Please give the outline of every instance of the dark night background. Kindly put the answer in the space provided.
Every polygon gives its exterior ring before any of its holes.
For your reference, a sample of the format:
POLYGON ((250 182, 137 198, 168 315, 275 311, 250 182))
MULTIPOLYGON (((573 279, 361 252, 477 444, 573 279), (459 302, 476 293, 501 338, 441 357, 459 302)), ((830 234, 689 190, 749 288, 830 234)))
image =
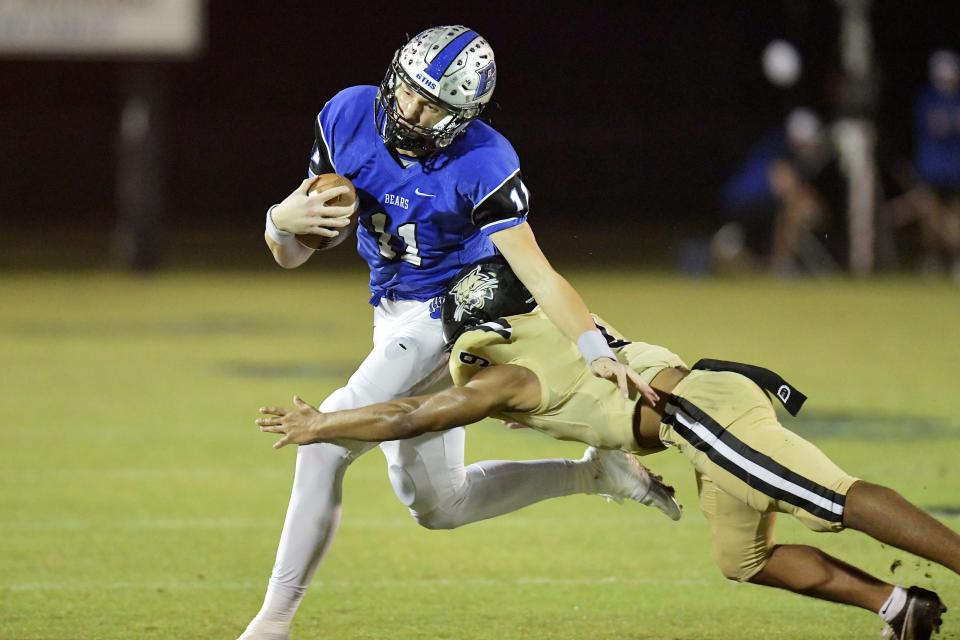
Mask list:
MULTIPOLYGON (((464 23, 481 32, 496 49, 499 74, 494 106, 485 115, 516 147, 532 197, 531 223, 552 258, 551 245, 568 254, 624 250, 623 237, 658 238, 666 259, 684 237, 707 234, 717 226, 717 190, 761 132, 779 123, 789 107, 806 103, 830 119, 838 58, 839 11, 833 2, 789 0, 739 2, 545 3, 236 3, 214 0, 207 7, 207 48, 194 62, 156 62, 166 89, 165 179, 168 189, 164 263, 170 265, 212 247, 221 258, 266 257, 261 240, 264 209, 290 192, 304 176, 315 114, 330 95, 351 84, 379 84, 393 51, 418 30, 435 24, 464 23), (775 91, 763 77, 759 61, 763 46, 778 36, 792 41, 803 55, 804 74, 797 88, 775 91), (574 233, 583 234, 583 243, 563 242, 574 233)), ((90 264, 106 263, 115 209, 116 134, 126 62, 0 59, 0 210, 6 237, 0 266, 12 267, 42 255, 62 257, 81 250, 90 264)), ((960 35, 960 3, 874 2, 874 52, 882 78, 877 117, 883 154, 909 155, 911 98, 925 84, 927 56, 938 47, 957 47, 960 35)))

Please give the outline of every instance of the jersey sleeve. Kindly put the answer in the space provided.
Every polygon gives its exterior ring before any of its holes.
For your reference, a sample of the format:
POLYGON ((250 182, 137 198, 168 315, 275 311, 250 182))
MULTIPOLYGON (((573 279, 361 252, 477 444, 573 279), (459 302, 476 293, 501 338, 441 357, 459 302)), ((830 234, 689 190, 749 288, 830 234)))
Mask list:
POLYGON ((485 126, 477 131, 481 140, 470 160, 470 184, 465 195, 471 206, 471 222, 488 236, 499 231, 521 224, 526 221, 529 211, 529 191, 523 181, 517 154, 507 140, 498 133, 485 126))
POLYGON ((367 161, 372 135, 379 143, 379 136, 371 123, 376 87, 365 85, 357 85, 338 92, 324 105, 314 121, 314 141, 308 167, 308 176, 312 177, 326 173, 335 173, 354 179, 357 169, 367 161))
POLYGON ((595 314, 591 314, 594 321, 595 325, 602 335, 611 349, 618 349, 631 344, 617 329, 600 317, 595 314))
POLYGON ((329 173, 337 173, 332 159, 331 148, 328 140, 333 139, 333 124, 330 116, 331 106, 328 102, 318 115, 314 124, 315 138, 311 153, 308 170, 308 177, 329 173))
POLYGON ((509 344, 512 338, 512 327, 505 319, 501 318, 469 329, 462 334, 456 341, 451 351, 450 359, 448 364, 453 382, 457 386, 463 386, 478 372, 482 369, 499 363, 496 353, 498 345, 509 344))
POLYGON ((517 169, 509 177, 487 194, 475 205, 472 215, 473 221, 486 236, 520 224, 526 221, 529 213, 529 192, 522 179, 521 171, 517 169))

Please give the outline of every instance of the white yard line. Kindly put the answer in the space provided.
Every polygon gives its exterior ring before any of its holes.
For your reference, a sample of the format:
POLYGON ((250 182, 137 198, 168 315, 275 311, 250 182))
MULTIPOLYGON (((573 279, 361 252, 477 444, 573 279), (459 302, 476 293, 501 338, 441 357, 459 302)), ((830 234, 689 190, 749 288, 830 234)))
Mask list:
MULTIPOLYGON (((472 588, 489 587, 501 588, 507 586, 583 586, 587 587, 661 585, 698 586, 708 585, 716 583, 707 579, 663 578, 632 578, 616 576, 609 576, 594 578, 556 578, 544 576, 526 576, 507 579, 476 578, 387 579, 371 581, 355 580, 314 581, 313 588, 328 588, 332 589, 357 588, 402 589, 440 587, 468 587, 472 588)), ((262 581, 197 581, 174 581, 132 582, 128 581, 106 582, 97 581, 67 582, 19 583, 0 586, 0 590, 14 592, 83 591, 106 590, 166 590, 173 591, 262 589, 262 581)))
MULTIPOLYGON (((235 530, 278 530, 283 521, 273 518, 229 517, 205 517, 95 520, 63 518, 47 521, 11 520, 5 522, 0 518, 0 535, 27 532, 99 530, 104 531, 124 531, 235 530)), ((611 511, 609 515, 598 517, 591 516, 592 526, 647 526, 649 518, 660 519, 659 512, 629 505, 610 506, 611 511)), ((479 527, 514 529, 547 526, 561 526, 569 524, 572 518, 568 515, 519 515, 483 522, 479 527)), ((345 519, 340 525, 340 529, 408 529, 415 530, 419 528, 412 518, 397 516, 393 517, 353 517, 345 519)), ((676 523, 670 523, 670 528, 706 525, 695 518, 688 518, 676 523)))

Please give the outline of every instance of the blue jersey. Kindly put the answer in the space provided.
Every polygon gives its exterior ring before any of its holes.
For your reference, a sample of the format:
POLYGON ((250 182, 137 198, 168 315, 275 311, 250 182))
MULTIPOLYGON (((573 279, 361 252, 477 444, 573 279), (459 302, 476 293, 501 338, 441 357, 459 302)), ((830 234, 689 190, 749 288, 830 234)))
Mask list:
POLYGON ((752 148, 746 160, 724 186, 721 199, 725 209, 729 211, 743 209, 756 206, 773 205, 774 196, 769 184, 768 172, 771 164, 778 159, 787 155, 786 135, 781 131, 769 132, 757 145, 752 148))
POLYGON ((917 135, 915 164, 918 173, 925 182, 942 187, 960 187, 960 94, 947 95, 930 88, 918 97, 915 106, 916 130, 917 135))
POLYGON ((333 171, 352 180, 359 198, 359 225, 357 229, 357 250, 370 266, 371 304, 378 305, 380 298, 428 301, 445 293, 449 280, 464 266, 496 253, 488 236, 526 221, 529 195, 522 181, 517 155, 507 140, 487 124, 476 120, 448 146, 420 160, 394 155, 384 144, 374 123, 374 105, 377 89, 372 86, 356 86, 340 92, 325 105, 317 117, 315 142, 308 171, 311 176, 333 171))

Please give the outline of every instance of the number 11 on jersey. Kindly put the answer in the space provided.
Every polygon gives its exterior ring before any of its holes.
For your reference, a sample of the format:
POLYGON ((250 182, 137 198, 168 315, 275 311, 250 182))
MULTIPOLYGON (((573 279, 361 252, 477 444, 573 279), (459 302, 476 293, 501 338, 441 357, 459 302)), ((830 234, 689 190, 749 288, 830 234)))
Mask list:
POLYGON ((391 235, 387 230, 391 221, 385 212, 377 212, 371 216, 373 231, 377 234, 380 254, 387 259, 396 259, 398 255, 397 249, 399 249, 399 259, 417 267, 421 267, 422 261, 417 244, 416 233, 416 223, 405 223, 397 228, 398 239, 391 235), (396 250, 395 245, 399 245, 396 250))
POLYGON ((520 185, 523 195, 521 196, 516 187, 512 189, 509 196, 511 201, 515 206, 518 213, 522 212, 528 208, 529 204, 529 191, 525 184, 520 180, 520 185))

